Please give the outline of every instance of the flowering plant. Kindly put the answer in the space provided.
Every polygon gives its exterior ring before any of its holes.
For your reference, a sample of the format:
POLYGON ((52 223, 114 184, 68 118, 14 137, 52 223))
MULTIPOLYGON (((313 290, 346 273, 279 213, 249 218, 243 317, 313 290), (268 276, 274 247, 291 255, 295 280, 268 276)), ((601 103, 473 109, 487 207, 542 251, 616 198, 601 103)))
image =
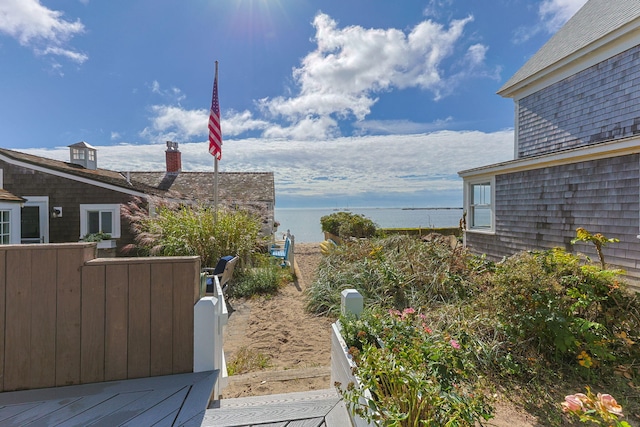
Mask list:
POLYGON ((350 384, 341 392, 352 411, 370 422, 374 421, 386 426, 443 425, 472 426, 491 418, 491 407, 485 402, 483 393, 478 392, 474 372, 474 366, 464 344, 445 332, 434 331, 426 324, 425 317, 410 307, 401 312, 394 310, 387 313, 379 312, 364 312, 360 319, 342 317, 344 337, 357 364, 355 374, 360 380, 360 388, 350 384))
POLYGON ((623 417, 622 408, 611 395, 598 393, 594 395, 590 388, 586 386, 586 394, 578 393, 566 396, 565 401, 561 403, 563 411, 568 414, 573 418, 577 418, 584 423, 590 422, 602 425, 621 427, 631 427, 626 421, 620 421, 618 417, 623 417))

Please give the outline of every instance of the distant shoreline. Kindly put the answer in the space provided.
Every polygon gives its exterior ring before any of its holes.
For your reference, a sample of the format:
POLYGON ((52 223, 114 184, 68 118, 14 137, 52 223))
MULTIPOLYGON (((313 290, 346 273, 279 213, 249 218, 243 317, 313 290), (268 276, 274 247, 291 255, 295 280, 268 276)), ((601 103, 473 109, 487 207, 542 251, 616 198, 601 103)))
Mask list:
POLYGON ((332 207, 276 207, 276 210, 322 210, 341 211, 364 210, 462 210, 463 207, 399 207, 344 207, 340 208, 332 207))
POLYGON ((464 209, 461 207, 421 207, 415 208, 411 207, 413 208, 401 208, 401 210, 457 210, 464 209))

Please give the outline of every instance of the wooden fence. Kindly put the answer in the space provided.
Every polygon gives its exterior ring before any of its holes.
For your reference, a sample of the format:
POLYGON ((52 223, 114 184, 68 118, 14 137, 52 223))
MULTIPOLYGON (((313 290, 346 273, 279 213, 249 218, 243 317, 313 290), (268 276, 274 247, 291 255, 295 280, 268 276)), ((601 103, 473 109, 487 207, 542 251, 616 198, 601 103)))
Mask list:
POLYGON ((192 372, 194 352, 194 305, 200 297, 200 262, 198 257, 109 258, 95 259, 96 243, 61 244, 0 246, 0 369, 0 391, 42 388, 192 372))

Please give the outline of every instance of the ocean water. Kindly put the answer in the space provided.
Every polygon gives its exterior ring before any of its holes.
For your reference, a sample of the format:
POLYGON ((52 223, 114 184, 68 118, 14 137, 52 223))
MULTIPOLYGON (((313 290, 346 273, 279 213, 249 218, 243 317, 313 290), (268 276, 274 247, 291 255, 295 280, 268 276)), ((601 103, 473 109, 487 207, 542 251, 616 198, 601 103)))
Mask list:
MULTIPOLYGON (((355 214, 361 214, 375 222, 380 228, 431 227, 457 227, 462 216, 463 208, 353 208, 351 209, 343 209, 355 214)), ((289 229, 295 237, 295 241, 306 243, 320 242, 324 240, 320 222, 321 217, 338 211, 341 209, 321 208, 275 208, 275 218, 280 224, 276 236, 280 236, 289 229)))

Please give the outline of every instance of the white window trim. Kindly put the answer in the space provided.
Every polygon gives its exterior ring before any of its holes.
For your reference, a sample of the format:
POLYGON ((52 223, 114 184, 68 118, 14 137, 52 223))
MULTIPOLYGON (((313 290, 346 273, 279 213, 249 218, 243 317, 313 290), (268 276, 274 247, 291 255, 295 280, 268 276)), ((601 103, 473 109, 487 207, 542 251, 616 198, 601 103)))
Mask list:
POLYGON ((482 178, 475 178, 472 180, 465 181, 463 190, 464 204, 464 208, 467 213, 466 228, 467 232, 486 234, 495 234, 495 205, 496 201, 495 196, 495 176, 486 176, 482 178), (472 195, 472 185, 484 184, 489 183, 491 190, 490 219, 490 227, 473 228, 472 225, 471 207, 472 195))
POLYGON ((111 211, 113 220, 113 233, 110 233, 113 238, 121 238, 121 233, 120 208, 120 204, 80 204, 80 239, 88 233, 87 214, 90 211, 111 211))
POLYGON ((20 232, 21 208, 21 204, 17 203, 6 203, 0 202, 0 210, 6 211, 10 211, 10 244, 20 244, 21 237, 20 232))

